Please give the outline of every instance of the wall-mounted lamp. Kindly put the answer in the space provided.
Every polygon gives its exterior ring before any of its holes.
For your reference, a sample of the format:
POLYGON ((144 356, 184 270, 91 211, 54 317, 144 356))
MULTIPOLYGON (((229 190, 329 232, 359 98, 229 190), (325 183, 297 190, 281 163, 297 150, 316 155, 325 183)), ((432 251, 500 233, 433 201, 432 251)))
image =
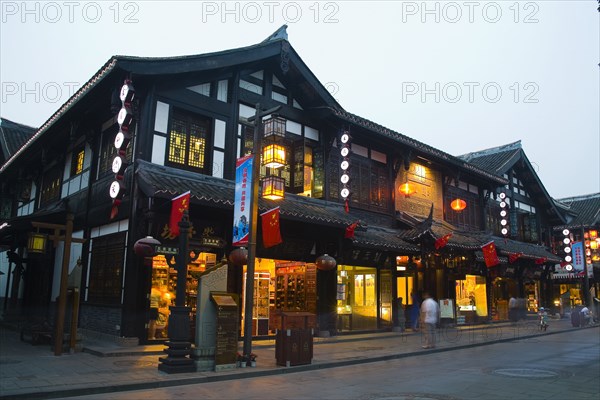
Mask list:
POLYGON ((42 234, 38 232, 30 232, 28 240, 28 246, 27 248, 29 253, 36 253, 41 254, 45 253, 48 236, 47 234, 42 234))
POLYGON ((462 200, 464 199, 456 198, 450 203, 451 208, 455 211, 459 212, 465 209, 467 205, 466 201, 462 200))

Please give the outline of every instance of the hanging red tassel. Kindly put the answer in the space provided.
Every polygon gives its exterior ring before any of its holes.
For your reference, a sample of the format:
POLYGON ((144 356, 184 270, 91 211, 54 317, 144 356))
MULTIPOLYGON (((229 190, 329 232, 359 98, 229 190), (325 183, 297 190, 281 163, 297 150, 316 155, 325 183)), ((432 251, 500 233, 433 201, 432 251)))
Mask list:
POLYGON ((346 198, 344 208, 346 213, 349 213, 349 203, 347 199, 346 198))

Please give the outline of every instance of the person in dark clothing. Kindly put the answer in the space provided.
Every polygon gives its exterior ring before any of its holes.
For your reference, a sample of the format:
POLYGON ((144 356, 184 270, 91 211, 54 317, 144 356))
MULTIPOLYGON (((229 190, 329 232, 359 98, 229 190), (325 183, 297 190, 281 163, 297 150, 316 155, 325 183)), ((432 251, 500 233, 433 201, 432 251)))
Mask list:
POLYGON ((413 330, 413 331, 417 331, 419 329, 420 309, 421 303, 416 293, 412 292, 411 293, 412 305, 410 314, 411 322, 411 326, 413 330))

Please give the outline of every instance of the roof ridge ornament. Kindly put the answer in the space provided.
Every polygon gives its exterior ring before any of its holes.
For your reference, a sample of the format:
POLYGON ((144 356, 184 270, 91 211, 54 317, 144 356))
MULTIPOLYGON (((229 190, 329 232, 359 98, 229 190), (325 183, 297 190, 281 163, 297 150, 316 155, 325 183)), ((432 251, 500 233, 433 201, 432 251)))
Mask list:
POLYGON ((288 35, 286 30, 288 26, 287 24, 284 24, 262 42, 263 43, 277 40, 282 39, 287 41, 288 39, 288 35))

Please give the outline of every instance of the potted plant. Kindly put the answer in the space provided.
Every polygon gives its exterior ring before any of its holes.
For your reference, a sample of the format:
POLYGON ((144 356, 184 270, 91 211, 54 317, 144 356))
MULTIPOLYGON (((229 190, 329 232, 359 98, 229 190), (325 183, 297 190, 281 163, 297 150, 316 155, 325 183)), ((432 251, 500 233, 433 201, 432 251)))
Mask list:
POLYGON ((255 353, 251 353, 249 357, 250 363, 251 363, 251 367, 256 367, 256 361, 257 355, 255 353))
POLYGON ((238 352, 237 355, 237 366, 243 368, 245 368, 247 363, 247 358, 242 354, 238 352))

